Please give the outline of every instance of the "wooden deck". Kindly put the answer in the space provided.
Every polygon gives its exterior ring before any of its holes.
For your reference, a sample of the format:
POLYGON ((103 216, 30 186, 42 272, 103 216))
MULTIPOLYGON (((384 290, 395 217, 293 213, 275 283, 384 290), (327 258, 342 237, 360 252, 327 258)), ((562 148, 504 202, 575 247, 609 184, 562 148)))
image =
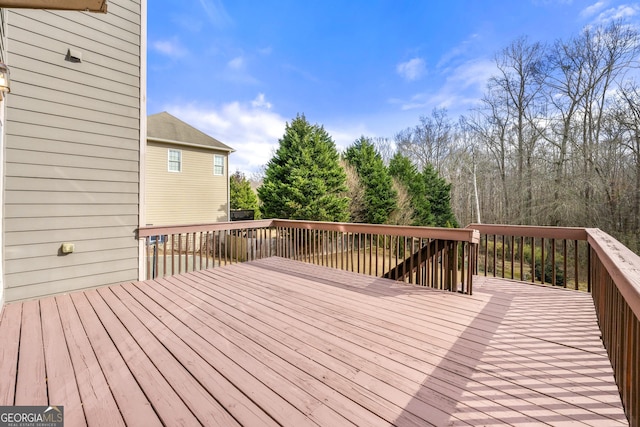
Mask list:
POLYGON ((4 306, 0 327, 0 405, 64 405, 66 426, 87 425, 325 426, 574 425, 603 426, 627 425, 607 357, 601 344, 590 294, 480 277, 475 278, 473 297, 437 291, 278 258, 267 259, 152 281, 126 284, 4 306))

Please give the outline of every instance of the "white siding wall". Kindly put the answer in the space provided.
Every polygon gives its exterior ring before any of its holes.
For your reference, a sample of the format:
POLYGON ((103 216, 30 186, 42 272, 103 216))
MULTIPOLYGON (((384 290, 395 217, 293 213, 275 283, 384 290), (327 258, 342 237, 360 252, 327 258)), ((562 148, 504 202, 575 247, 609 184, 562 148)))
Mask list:
POLYGON ((140 98, 141 6, 138 0, 109 0, 108 14, 19 10, 8 11, 7 48, 12 80, 12 92, 7 100, 5 207, 5 234, 4 238, 6 297, 9 301, 138 279, 138 246, 135 237, 139 214, 140 98), (68 49, 82 52, 82 63, 74 63, 64 60, 68 49), (61 256, 58 251, 63 242, 75 243, 75 253, 61 256))

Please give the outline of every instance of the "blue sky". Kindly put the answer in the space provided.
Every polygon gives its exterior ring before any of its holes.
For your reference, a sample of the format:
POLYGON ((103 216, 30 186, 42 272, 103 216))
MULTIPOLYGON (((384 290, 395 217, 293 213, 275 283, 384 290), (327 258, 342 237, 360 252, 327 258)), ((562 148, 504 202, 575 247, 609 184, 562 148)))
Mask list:
POLYGON ((310 122, 322 124, 340 148, 346 147, 361 135, 392 138, 399 131, 418 124, 420 115, 428 115, 434 107, 446 107, 453 120, 476 105, 494 68, 492 61, 496 53, 518 37, 526 36, 533 41, 550 42, 576 35, 585 26, 621 19, 635 23, 640 22, 640 3, 622 0, 411 0, 302 0, 245 1, 241 0, 152 0, 148 4, 148 113, 168 112, 236 149, 230 159, 230 171, 240 170, 250 175, 267 163, 284 132, 285 123, 303 112, 310 122))

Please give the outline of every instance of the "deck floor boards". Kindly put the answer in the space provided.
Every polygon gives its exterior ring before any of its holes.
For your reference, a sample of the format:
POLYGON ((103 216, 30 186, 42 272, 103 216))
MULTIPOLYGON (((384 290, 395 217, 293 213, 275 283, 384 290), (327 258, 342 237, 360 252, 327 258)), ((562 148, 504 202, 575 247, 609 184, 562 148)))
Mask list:
POLYGON ((602 345, 590 294, 475 276, 473 296, 445 292, 280 258, 270 258, 143 282, 128 283, 5 306, 0 317, 0 376, 0 405, 41 404, 64 405, 67 425, 87 425, 356 426, 570 425, 603 426, 627 425, 606 352, 602 345))

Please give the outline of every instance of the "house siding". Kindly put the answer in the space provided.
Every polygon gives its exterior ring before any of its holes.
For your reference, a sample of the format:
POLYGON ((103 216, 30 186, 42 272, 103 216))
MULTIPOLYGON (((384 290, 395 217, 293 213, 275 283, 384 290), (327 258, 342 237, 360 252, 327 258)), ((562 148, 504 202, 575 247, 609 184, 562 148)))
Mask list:
POLYGON ((149 141, 147 145, 146 160, 146 223, 150 225, 171 225, 228 221, 228 152, 149 141), (168 149, 177 149, 182 151, 182 172, 168 172, 168 149), (224 175, 213 175, 213 159, 215 154, 224 156, 224 175))
MULTIPOLYGON (((4 185, 4 131, 6 112, 4 97, 0 98, 0 209, 4 204, 4 195, 3 191, 4 185)), ((0 9, 0 62, 6 63, 6 9, 0 9)), ((0 314, 5 301, 5 294, 4 290, 5 286, 4 279, 4 263, 0 261, 0 314)), ((4 239, 3 210, 0 210, 0 250, 2 249, 4 239)))
POLYGON ((139 0, 110 0, 108 14, 15 9, 7 11, 7 60, 11 69, 12 92, 7 99, 4 238, 6 301, 12 301, 138 279, 138 243, 134 236, 139 223, 141 92, 141 41, 142 9, 139 0), (82 52, 82 62, 74 63, 64 60, 68 49, 82 52), (67 255, 58 254, 62 242, 75 243, 75 252, 67 255))

